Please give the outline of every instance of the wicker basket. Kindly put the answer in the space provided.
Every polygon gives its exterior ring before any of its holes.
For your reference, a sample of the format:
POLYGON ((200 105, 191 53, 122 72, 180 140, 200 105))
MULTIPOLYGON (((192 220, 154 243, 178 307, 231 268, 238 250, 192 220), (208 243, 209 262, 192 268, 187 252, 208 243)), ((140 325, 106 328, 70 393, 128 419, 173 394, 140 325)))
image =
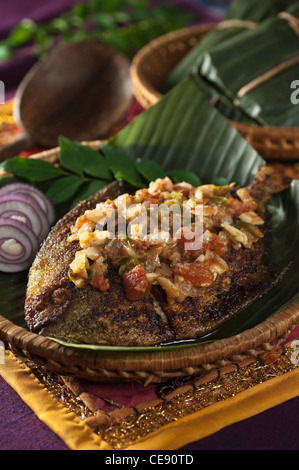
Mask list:
MULTIPOLYGON (((167 34, 151 42, 136 54, 132 62, 131 69, 131 76, 135 95, 138 102, 146 109, 157 103, 163 96, 159 90, 161 85, 175 66, 205 35, 215 27, 215 23, 207 25, 195 26, 167 34)), ((265 127, 229 121, 259 153, 265 160, 293 161, 299 160, 299 128, 265 127)))
MULTIPOLYGON (((242 333, 227 339, 219 340, 209 344, 199 345, 185 349, 144 352, 100 351, 84 350, 63 346, 40 335, 34 334, 4 318, 0 315, 0 339, 19 357, 29 359, 35 363, 62 375, 66 375, 101 382, 138 381, 143 383, 160 382, 170 378, 204 374, 208 371, 221 368, 230 364, 239 364, 249 359, 256 358, 275 347, 272 342, 286 337, 291 330, 299 324, 299 301, 283 311, 276 314, 257 326, 242 333)), ((31 158, 39 158, 53 163, 57 162, 59 149, 57 148, 36 155, 31 158)), ((95 149, 99 148, 100 141, 84 143, 95 149)))

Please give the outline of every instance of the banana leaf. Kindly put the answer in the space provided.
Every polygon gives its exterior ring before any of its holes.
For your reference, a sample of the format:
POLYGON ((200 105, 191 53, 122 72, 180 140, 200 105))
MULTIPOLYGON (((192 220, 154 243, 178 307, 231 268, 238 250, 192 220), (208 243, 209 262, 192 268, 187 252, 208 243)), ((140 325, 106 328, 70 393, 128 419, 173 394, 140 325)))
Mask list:
MULTIPOLYGON (((261 23, 257 28, 239 34, 237 39, 233 38, 228 40, 209 51, 202 54, 192 71, 208 82, 210 86, 229 99, 232 105, 262 125, 271 125, 289 127, 299 126, 299 115, 298 110, 290 100, 291 94, 290 85, 299 72, 298 53, 299 37, 286 19, 275 16, 261 23), (255 84, 256 81, 270 73, 270 76, 255 84), (278 69, 283 64, 289 64, 288 66, 278 69), (272 73, 276 68, 278 72, 272 73)), ((299 18, 299 2, 295 2, 287 11, 296 18, 299 18)))
MULTIPOLYGON (((220 177, 243 185, 249 184, 260 166, 266 163, 247 142, 209 102, 201 91, 197 82, 191 77, 187 77, 158 103, 140 115, 107 142, 110 147, 121 150, 133 161, 148 159, 162 166, 166 173, 174 169, 194 172, 205 184, 220 177)), ((272 216, 272 224, 273 236, 267 262, 275 263, 284 274, 276 287, 257 302, 233 318, 217 331, 200 342, 213 341, 218 338, 230 337, 258 324, 285 306, 299 299, 298 274, 299 260, 298 242, 299 238, 299 182, 294 182, 289 190, 271 199, 269 206, 272 216)), ((23 302, 27 276, 27 272, 16 275, 0 274, 1 314, 19 324, 23 324, 23 302)), ((194 346, 194 342, 189 342, 184 345, 173 345, 150 348, 146 350, 169 349, 194 346)), ((73 346, 88 348, 88 344, 73 346)), ((102 350, 110 347, 95 347, 102 350)))
POLYGON ((259 121, 250 115, 246 113, 243 109, 236 106, 224 95, 220 91, 216 89, 204 78, 200 76, 199 77, 197 73, 193 73, 193 78, 196 82, 198 86, 201 91, 214 107, 220 111, 224 117, 233 121, 237 121, 250 124, 258 125, 259 121))
POLYGON ((162 93, 168 91, 189 74, 195 64, 203 53, 211 50, 218 45, 231 38, 234 38, 241 33, 254 26, 245 22, 259 23, 277 14, 290 6, 294 0, 266 0, 262 1, 258 0, 234 0, 231 4, 223 20, 225 23, 222 22, 206 35, 177 65, 166 79, 161 88, 162 93), (238 26, 229 20, 242 20, 238 26))
POLYGON ((231 3, 226 15, 226 19, 238 18, 239 19, 249 20, 255 22, 259 22, 263 21, 268 18, 275 15, 279 12, 284 10, 290 7, 294 2, 294 0, 266 0, 262 1, 258 0, 235 0, 231 2, 231 3))

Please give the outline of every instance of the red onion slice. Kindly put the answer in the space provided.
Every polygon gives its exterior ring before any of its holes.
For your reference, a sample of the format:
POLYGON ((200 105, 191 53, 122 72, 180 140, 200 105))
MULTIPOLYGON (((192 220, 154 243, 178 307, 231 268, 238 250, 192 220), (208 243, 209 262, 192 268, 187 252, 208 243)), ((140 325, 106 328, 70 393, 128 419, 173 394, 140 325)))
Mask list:
POLYGON ((50 225, 45 213, 40 208, 32 197, 22 194, 8 193, 0 196, 0 217, 11 218, 25 223, 36 235, 40 243, 43 241, 48 234, 50 229, 50 225))
POLYGON ((4 194, 11 193, 28 195, 35 199, 37 203, 41 209, 46 215, 49 221, 50 227, 54 223, 56 218, 55 209, 51 201, 47 197, 44 193, 35 187, 29 184, 16 182, 18 183, 11 183, 4 186, 0 188, 0 196, 4 194))
POLYGON ((29 268, 31 265, 36 255, 39 245, 39 240, 30 228, 22 222, 9 218, 0 217, 0 270, 9 273, 20 272, 29 268))

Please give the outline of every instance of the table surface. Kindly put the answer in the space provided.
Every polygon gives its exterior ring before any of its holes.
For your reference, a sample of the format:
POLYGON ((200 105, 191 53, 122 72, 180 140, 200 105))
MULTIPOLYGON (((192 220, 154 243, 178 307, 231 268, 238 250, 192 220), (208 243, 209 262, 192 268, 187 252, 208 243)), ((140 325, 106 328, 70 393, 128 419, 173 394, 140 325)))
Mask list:
MULTIPOLYGON (((298 450, 298 421, 299 399, 298 397, 251 418, 241 421, 197 442, 191 443, 182 449, 187 452, 191 450, 298 450)), ((0 450, 69 450, 62 440, 38 418, 13 389, 0 377, 0 450)), ((54 0, 43 2, 36 0, 11 0, 7 2, 1 2, 0 9, 1 20, 0 33, 0 38, 5 37, 12 27, 22 18, 29 17, 37 21, 41 21, 49 19, 61 12, 70 8, 75 2, 74 0, 54 0)), ((30 59, 23 59, 6 64, 0 64, 0 78, 6 84, 6 99, 11 98, 18 84, 31 65, 30 59)), ((197 0, 191 0, 183 4, 192 4, 202 15, 204 11, 208 20, 215 18, 223 11, 224 2, 197 0)))

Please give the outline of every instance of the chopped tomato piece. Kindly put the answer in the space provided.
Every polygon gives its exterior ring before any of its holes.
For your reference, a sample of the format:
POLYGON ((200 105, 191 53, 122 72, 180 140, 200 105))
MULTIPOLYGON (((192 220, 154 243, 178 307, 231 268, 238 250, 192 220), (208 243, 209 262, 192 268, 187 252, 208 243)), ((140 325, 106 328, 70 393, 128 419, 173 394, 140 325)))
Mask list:
POLYGON ((189 252, 191 256, 195 259, 202 254, 203 254, 208 250, 210 250, 219 256, 221 256, 225 254, 227 250, 227 245, 219 236, 215 234, 211 234, 211 239, 207 242, 203 242, 201 248, 197 250, 188 250, 188 244, 195 242, 195 235, 192 236, 190 240, 184 237, 184 232, 182 232, 181 237, 177 242, 177 244, 180 250, 189 252))
POLYGON ((205 260, 202 262, 186 263, 178 264, 174 269, 174 274, 182 277, 188 281, 195 287, 200 287, 210 285, 212 284, 214 277, 212 270, 211 272, 212 260, 205 260))
POLYGON ((146 276, 146 272, 142 265, 137 265, 130 271, 125 273, 123 277, 123 285, 127 299, 130 300, 136 300, 142 297, 147 294, 148 290, 148 281, 146 276))
POLYGON ((109 289, 110 287, 110 285, 107 279, 106 280, 102 274, 101 274, 97 276, 92 283, 93 286, 103 292, 109 289))
POLYGON ((227 251, 227 247, 226 243, 219 237, 220 236, 214 235, 210 243, 210 250, 212 251, 219 256, 220 256, 224 255, 227 251))
POLYGON ((233 198, 231 198, 230 201, 230 206, 232 209, 235 216, 239 216, 243 213, 246 212, 255 211, 257 208, 257 203, 254 201, 247 201, 243 202, 233 198))

